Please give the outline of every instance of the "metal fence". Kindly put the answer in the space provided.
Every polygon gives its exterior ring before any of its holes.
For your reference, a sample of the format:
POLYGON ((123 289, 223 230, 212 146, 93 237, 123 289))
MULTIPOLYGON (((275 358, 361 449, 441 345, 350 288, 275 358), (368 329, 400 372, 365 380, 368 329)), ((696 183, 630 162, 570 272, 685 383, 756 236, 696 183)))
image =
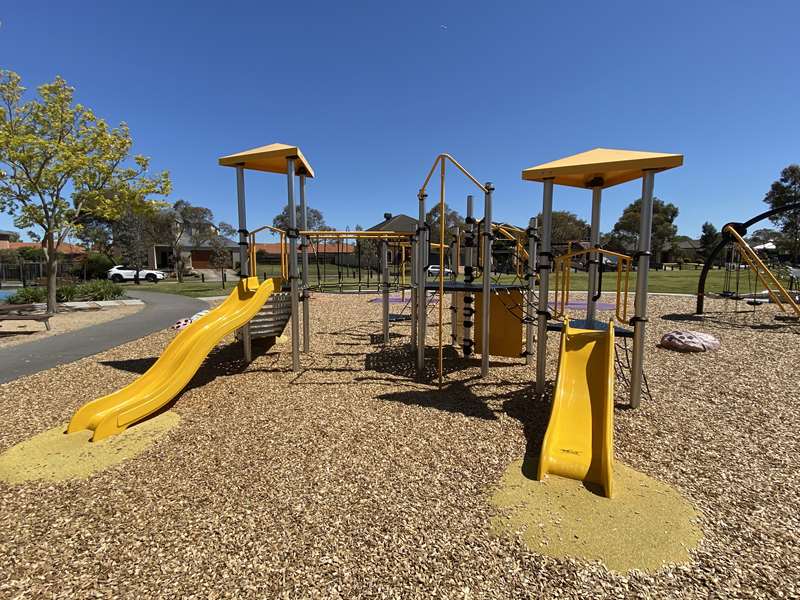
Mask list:
MULTIPOLYGON (((45 262, 33 262, 23 261, 21 262, 0 262, 0 285, 10 283, 24 286, 41 284, 45 281, 47 274, 47 266, 45 262)), ((86 263, 79 261, 62 261, 57 261, 57 277, 63 279, 86 281, 86 263)))

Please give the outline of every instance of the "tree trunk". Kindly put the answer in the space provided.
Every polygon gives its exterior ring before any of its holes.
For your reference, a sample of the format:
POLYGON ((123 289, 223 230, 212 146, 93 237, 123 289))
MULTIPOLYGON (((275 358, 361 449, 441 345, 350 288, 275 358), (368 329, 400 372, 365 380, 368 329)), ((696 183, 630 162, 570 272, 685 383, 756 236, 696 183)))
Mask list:
POLYGON ((180 250, 179 248, 177 251, 173 250, 175 256, 175 260, 176 276, 178 283, 183 283, 183 261, 180 250))
POLYGON ((51 313, 55 313, 57 309, 56 293, 57 279, 57 258, 53 232, 46 235, 46 250, 47 268, 46 272, 47 282, 47 312, 51 313))

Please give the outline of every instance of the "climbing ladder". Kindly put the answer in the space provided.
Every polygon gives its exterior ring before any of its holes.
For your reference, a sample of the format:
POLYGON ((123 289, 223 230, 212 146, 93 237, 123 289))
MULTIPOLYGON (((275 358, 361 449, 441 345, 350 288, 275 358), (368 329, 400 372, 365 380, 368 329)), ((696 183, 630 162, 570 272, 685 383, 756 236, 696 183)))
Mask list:
POLYGON ((736 245, 743 260, 753 272, 757 278, 765 287, 770 300, 774 303, 783 311, 788 313, 787 305, 794 312, 796 316, 800 318, 800 307, 793 297, 791 293, 786 290, 780 282, 736 230, 731 225, 727 225, 723 230, 725 234, 731 238, 736 245))

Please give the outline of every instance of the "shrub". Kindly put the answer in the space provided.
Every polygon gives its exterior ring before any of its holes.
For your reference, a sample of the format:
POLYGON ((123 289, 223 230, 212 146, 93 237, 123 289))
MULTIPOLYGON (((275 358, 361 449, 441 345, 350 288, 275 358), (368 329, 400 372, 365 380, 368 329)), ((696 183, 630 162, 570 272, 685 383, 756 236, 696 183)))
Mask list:
POLYGON ((113 267, 115 263, 111 258, 104 254, 92 252, 86 258, 86 275, 88 279, 106 279, 107 271, 113 267))
POLYGON ((114 300, 124 297, 125 293, 123 287, 108 280, 94 280, 89 282, 75 286, 76 290, 75 298, 79 300, 92 301, 114 300))
POLYGON ((72 284, 67 284, 57 288, 56 293, 56 300, 59 302, 69 302, 74 301, 78 294, 78 285, 72 284))
POLYGON ((17 253, 24 261, 31 262, 41 262, 45 261, 45 251, 39 247, 24 246, 17 249, 17 253))
POLYGON ((24 287, 19 289, 12 295, 8 297, 8 302, 12 304, 46 303, 47 291, 45 287, 24 287))

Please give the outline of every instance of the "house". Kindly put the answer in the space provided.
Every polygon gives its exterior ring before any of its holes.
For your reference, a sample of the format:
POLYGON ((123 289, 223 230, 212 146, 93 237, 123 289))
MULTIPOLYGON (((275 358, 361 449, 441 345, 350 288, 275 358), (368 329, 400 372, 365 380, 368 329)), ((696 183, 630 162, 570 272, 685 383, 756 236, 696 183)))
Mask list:
POLYGON ((18 234, 17 232, 5 230, 0 230, 0 250, 6 249, 10 249, 10 246, 12 238, 17 238, 18 234))
MULTIPOLYGON (((186 268, 199 269, 212 269, 211 261, 213 252, 211 240, 193 241, 191 231, 187 227, 187 231, 183 233, 179 239, 179 244, 182 248, 181 254, 186 268)), ((148 250, 148 268, 152 269, 171 270, 175 268, 175 263, 172 246, 166 244, 155 244, 148 250)), ((239 264, 239 243, 219 235, 215 237, 222 241, 226 255, 226 268, 237 269, 239 264)))
POLYGON ((664 243, 661 254, 660 262, 665 263, 677 262, 681 260, 694 263, 703 261, 703 251, 700 239, 693 239, 686 236, 678 236, 673 241, 664 243))
POLYGON ((416 232, 418 220, 404 214, 394 216, 388 212, 384 214, 384 221, 367 229, 367 231, 394 231, 406 233, 412 233, 416 232))
MULTIPOLYGON (((19 233, 14 231, 4 230, 0 230, 0 250, 16 250, 22 248, 31 248, 42 249, 44 245, 40 242, 28 242, 12 241, 12 239, 18 239, 19 233)), ((77 257, 86 253, 85 248, 79 245, 63 242, 57 246, 57 252, 68 257, 77 257)))

